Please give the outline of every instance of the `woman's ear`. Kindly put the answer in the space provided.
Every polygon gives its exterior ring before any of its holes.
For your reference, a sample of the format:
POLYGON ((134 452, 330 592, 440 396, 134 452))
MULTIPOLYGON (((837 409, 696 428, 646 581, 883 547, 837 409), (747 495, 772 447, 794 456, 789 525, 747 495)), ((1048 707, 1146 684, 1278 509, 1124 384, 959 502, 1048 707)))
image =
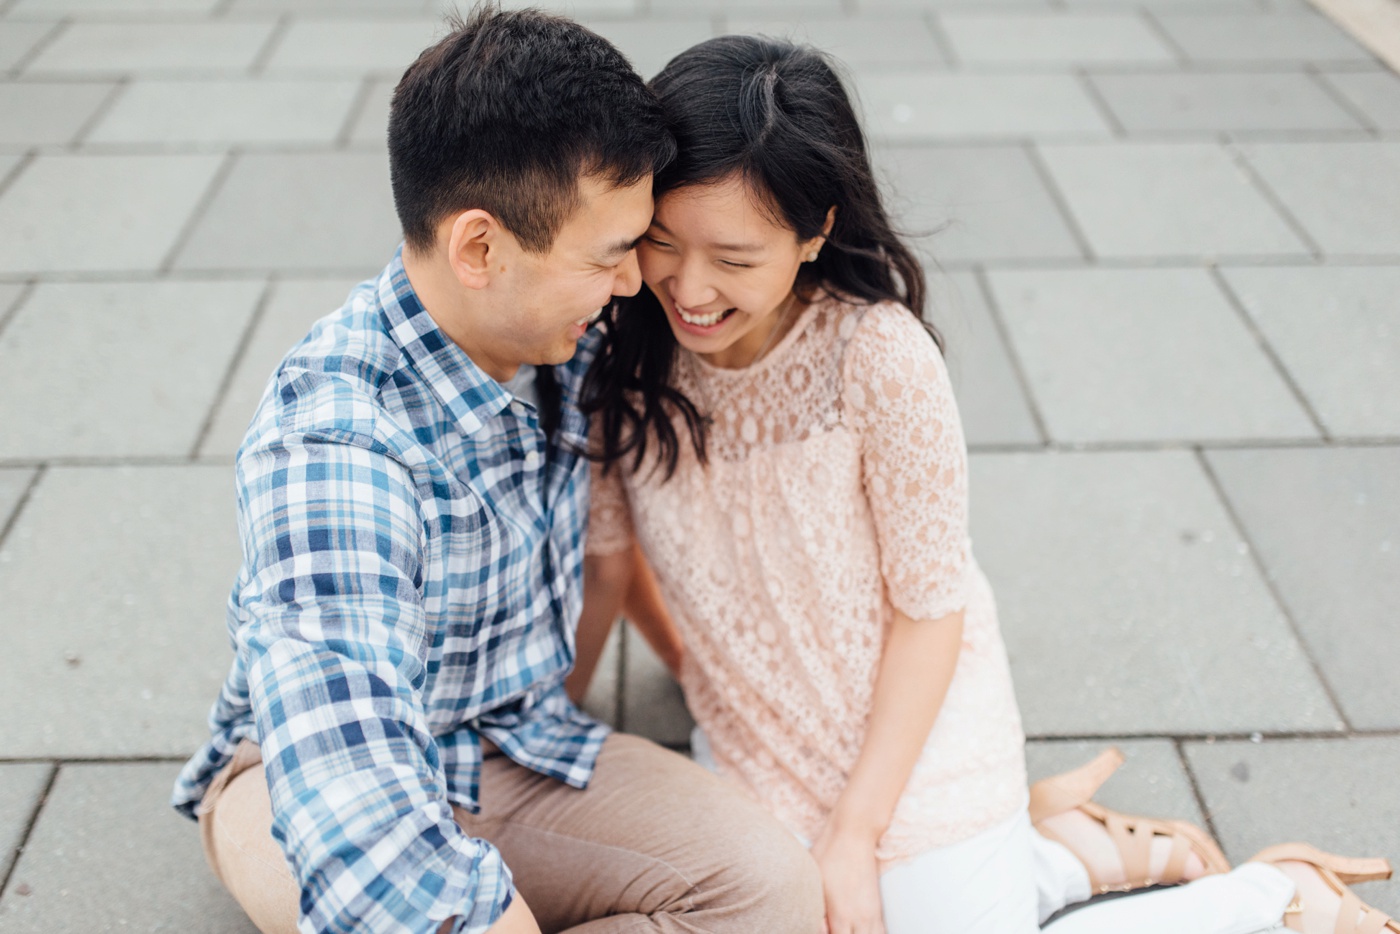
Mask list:
POLYGON ((837 208, 834 205, 829 208, 823 227, 822 237, 824 238, 829 236, 834 226, 837 208))
POLYGON ((817 259, 821 249, 834 226, 836 214, 836 207, 832 206, 828 211, 823 226, 822 233, 805 244, 803 252, 805 261, 813 262, 817 259))
POLYGON ((460 213, 451 220, 451 228, 448 238, 448 260, 455 276, 463 286, 473 289, 484 289, 490 282, 496 267, 500 265, 504 230, 494 216, 484 210, 472 209, 460 213))

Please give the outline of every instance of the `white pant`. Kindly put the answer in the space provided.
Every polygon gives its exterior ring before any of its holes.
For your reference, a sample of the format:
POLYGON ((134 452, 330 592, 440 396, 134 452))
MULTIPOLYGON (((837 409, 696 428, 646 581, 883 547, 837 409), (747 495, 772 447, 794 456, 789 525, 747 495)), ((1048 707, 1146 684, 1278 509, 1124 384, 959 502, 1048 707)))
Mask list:
MULTIPOLYGON (((881 874, 880 885, 887 934, 1033 934, 1055 912, 1088 899, 1092 888, 1082 863, 1066 848, 1035 833, 1025 810, 1011 819, 969 840, 926 852, 881 874)), ((1227 874, 1210 876, 1188 884, 1109 900, 1075 910, 1043 929, 1054 934, 1256 934, 1283 929, 1282 914, 1294 896, 1295 885, 1284 873, 1269 865, 1249 862, 1227 874)), ((718 772, 707 738, 697 727, 692 734, 692 754, 697 763, 718 772)))
MULTIPOLYGON (((1091 888, 1083 866, 1066 848, 1033 832, 1027 813, 1023 813, 971 839, 925 853, 884 873, 880 882, 887 934, 1028 934, 1039 931, 1044 920, 1065 906, 1087 900, 1091 888)), ((1109 900, 1076 910, 1043 929, 1054 934, 1253 934, 1281 929, 1283 913, 1295 893, 1291 879, 1272 866, 1250 862, 1225 875, 1207 877, 1185 885, 1109 900)))

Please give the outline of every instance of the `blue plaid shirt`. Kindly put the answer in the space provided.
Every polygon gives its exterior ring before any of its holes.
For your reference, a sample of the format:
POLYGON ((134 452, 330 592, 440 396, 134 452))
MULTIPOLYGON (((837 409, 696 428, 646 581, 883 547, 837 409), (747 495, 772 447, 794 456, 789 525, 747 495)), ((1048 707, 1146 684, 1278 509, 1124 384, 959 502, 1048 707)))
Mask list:
POLYGON ((578 788, 586 786, 608 728, 581 714, 566 697, 562 682, 573 662, 586 516, 588 462, 574 453, 587 432, 576 398, 596 342, 587 335, 572 362, 555 368, 564 406, 554 443, 546 443, 533 406, 515 398, 445 336, 418 301, 398 255, 378 278, 361 284, 284 359, 264 396, 237 458, 237 502, 244 561, 229 601, 228 624, 236 658, 210 719, 212 738, 181 771, 172 803, 189 816, 243 738, 259 742, 271 794, 274 834, 302 887, 300 931, 428 932, 457 914, 456 932, 480 932, 495 922, 514 896, 510 873, 492 844, 466 836, 453 819, 451 804, 476 811, 483 736, 520 764, 578 788))

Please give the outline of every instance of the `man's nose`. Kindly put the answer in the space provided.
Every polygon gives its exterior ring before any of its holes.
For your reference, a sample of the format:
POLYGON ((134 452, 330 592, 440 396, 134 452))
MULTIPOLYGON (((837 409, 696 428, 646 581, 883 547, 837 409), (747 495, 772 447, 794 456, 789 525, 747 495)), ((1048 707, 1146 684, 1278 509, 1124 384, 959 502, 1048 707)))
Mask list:
POLYGON ((639 291, 642 281, 636 250, 632 249, 627 255, 619 267, 614 281, 613 294, 619 296, 633 296, 639 291))

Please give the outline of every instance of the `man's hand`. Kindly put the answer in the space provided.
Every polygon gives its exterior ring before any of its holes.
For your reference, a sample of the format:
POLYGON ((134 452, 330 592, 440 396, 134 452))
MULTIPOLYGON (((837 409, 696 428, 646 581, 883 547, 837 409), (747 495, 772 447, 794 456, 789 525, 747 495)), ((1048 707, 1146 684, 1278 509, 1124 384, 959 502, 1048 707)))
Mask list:
POLYGON ((885 934, 874 838, 865 835, 843 834, 828 825, 811 848, 822 878, 826 912, 826 934, 885 934))
MULTIPOLYGON (((497 922, 489 928, 487 934, 541 934, 540 929, 531 911, 517 892, 511 904, 497 922)), ((448 934, 457 918, 448 918, 439 929, 439 934, 448 934)))

